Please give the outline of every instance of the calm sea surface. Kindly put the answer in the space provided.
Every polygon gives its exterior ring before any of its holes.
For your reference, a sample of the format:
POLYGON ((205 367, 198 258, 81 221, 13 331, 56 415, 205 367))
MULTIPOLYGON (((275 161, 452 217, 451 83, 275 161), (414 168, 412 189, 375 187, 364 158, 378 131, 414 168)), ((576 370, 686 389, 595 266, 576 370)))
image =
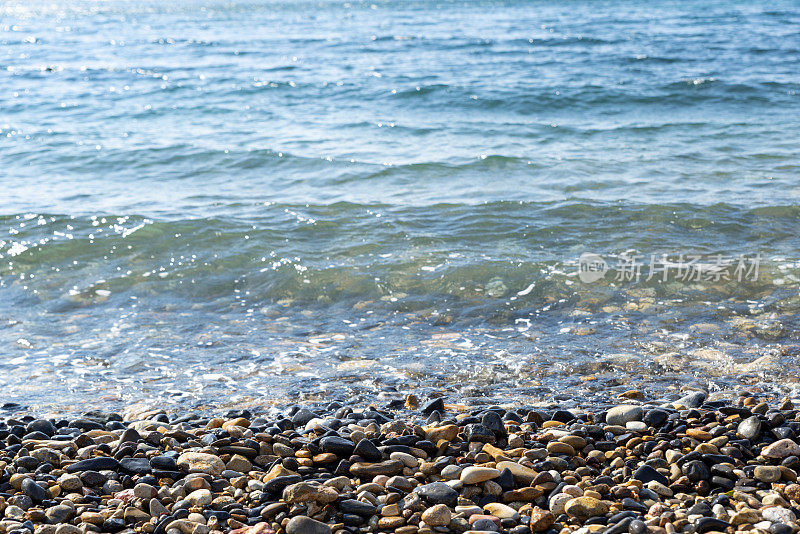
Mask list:
POLYGON ((479 402, 589 399, 635 387, 656 395, 686 384, 721 390, 744 387, 792 389, 798 380, 800 349, 800 8, 796 2, 454 1, 24 1, 0 1, 0 385, 3 401, 44 409, 118 408, 133 403, 188 407, 302 398, 374 396, 391 391, 445 392, 451 399, 479 402), (578 275, 580 255, 594 252, 612 269, 593 283, 578 275), (701 255, 690 264, 726 268, 691 271, 678 255, 701 255))

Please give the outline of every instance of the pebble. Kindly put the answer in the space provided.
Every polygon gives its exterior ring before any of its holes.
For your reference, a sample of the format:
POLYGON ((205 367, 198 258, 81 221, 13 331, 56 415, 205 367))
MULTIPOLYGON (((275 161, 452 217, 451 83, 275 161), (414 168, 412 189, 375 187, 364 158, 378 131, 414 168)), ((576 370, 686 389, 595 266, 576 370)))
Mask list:
POLYGON ((48 523, 53 524, 62 523, 68 521, 74 514, 74 508, 64 504, 50 507, 45 512, 48 523))
POLYGON ((551 512, 535 506, 532 510, 531 513, 529 525, 531 531, 536 532, 546 532, 555 522, 555 515, 551 512))
POLYGON ((215 476, 219 476, 225 468, 225 465, 220 458, 212 454, 196 452, 185 452, 179 456, 176 463, 179 468, 188 473, 203 473, 215 476))
POLYGON ((741 421, 737 428, 737 432, 738 436, 744 439, 753 440, 757 438, 761 433, 761 423, 758 416, 751 416, 741 421))
POLYGON ((653 481, 665 486, 669 484, 669 479, 664 475, 660 473, 650 465, 644 464, 635 471, 632 478, 642 481, 644 484, 653 481))
POLYGON ((500 503, 489 503, 484 506, 484 510, 490 514, 500 519, 512 519, 516 520, 520 517, 518 512, 514 509, 504 504, 500 503))
POLYGON ((353 450, 353 454, 357 455, 370 462, 379 462, 382 458, 382 454, 378 448, 368 439, 364 438, 359 441, 353 450))
POLYGON ((696 391, 687 394, 673 403, 686 408, 695 408, 700 407, 707 398, 707 394, 703 391, 696 391))
POLYGON ((557 516, 565 513, 565 506, 567 502, 574 498, 573 496, 564 493, 560 493, 550 498, 549 505, 549 509, 553 514, 557 516))
POLYGON ((779 481, 782 475, 780 468, 776 466, 771 466, 768 465, 764 466, 756 466, 754 472, 755 478, 763 482, 768 483, 779 481))
POLYGON ((211 503, 213 499, 212 493, 207 489, 198 489, 186 496, 186 500, 193 506, 200 507, 205 506, 211 503))
POLYGON ((22 491, 32 499, 36 503, 40 503, 46 499, 47 495, 46 490, 40 485, 36 483, 33 479, 29 478, 25 478, 22 482, 21 487, 22 491))
POLYGON ((476 484, 497 478, 500 476, 500 471, 494 468, 475 466, 466 467, 461 473, 460 480, 463 484, 476 484))
POLYGON ((524 483, 530 484, 535 479, 538 474, 536 471, 528 467, 512 461, 501 461, 496 464, 496 468, 501 471, 507 469, 510 471, 514 479, 524 483))
POLYGON ((586 519, 597 516, 605 515, 609 509, 608 505, 604 502, 596 498, 583 496, 571 499, 565 503, 564 510, 568 515, 579 519, 586 519))
POLYGON ((455 506, 458 499, 458 492, 446 484, 441 482, 434 482, 418 487, 415 491, 420 497, 433 504, 445 504, 449 506, 455 506))
POLYGON ((793 440, 786 438, 777 441, 769 445, 762 450, 761 454, 764 458, 773 459, 783 459, 792 456, 800 456, 800 446, 793 440))
POLYGON ((703 517, 694 522, 694 529, 697 534, 703 534, 710 531, 717 531, 724 532, 731 524, 727 522, 713 517, 703 517))
POLYGON ((773 507, 768 507, 761 511, 762 517, 766 520, 775 523, 791 523, 797 520, 792 511, 781 506, 775 506, 773 507))
POLYGON ((610 409, 606 415, 606 422, 610 425, 624 426, 627 422, 641 420, 644 414, 643 410, 640 406, 634 405, 621 405, 610 409))
POLYGON ((421 516, 423 521, 428 525, 434 527, 439 527, 449 525, 451 518, 451 512, 448 506, 444 504, 437 504, 425 510, 421 516))

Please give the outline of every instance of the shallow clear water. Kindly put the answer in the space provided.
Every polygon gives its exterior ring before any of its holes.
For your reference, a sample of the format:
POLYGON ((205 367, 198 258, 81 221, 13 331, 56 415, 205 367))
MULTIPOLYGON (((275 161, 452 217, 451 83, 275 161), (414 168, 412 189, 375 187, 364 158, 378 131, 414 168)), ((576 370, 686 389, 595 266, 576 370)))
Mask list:
POLYGON ((585 1, 555 2, 238 2, 0 2, 0 384, 6 401, 41 407, 120 406, 133 403, 186 406, 254 402, 309 396, 373 396, 383 390, 443 390, 453 398, 536 400, 595 396, 636 386, 656 394, 682 384, 792 388, 797 379, 800 248, 800 10, 795 2, 664 2, 585 1), (760 257, 756 276, 714 280, 646 279, 651 254, 760 257), (644 261, 642 279, 615 281, 615 271, 590 284, 576 275, 583 252, 598 253, 613 266, 626 251, 644 261))

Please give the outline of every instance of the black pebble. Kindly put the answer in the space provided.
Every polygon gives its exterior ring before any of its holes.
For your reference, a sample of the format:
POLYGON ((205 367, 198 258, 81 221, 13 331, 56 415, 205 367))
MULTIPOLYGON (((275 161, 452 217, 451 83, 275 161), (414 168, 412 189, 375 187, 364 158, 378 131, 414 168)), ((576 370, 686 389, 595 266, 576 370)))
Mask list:
POLYGON ((647 531, 647 526, 642 520, 636 519, 631 522, 629 526, 628 532, 631 534, 645 534, 647 531))
POLYGON ((348 439, 337 436, 330 436, 326 437, 323 437, 320 441, 321 450, 328 453, 332 453, 340 457, 349 457, 354 451, 355 445, 348 439))
POLYGON ((730 523, 713 517, 704 517, 697 520, 695 524, 695 532, 698 534, 703 534, 711 530, 723 532, 730 526, 730 523))
POLYGON ((353 453, 361 457, 370 462, 379 462, 382 458, 382 454, 375 445, 368 439, 364 438, 355 446, 353 453))
POLYGON ((637 469, 633 474, 633 478, 639 480, 645 484, 652 481, 658 482, 664 485, 668 485, 669 481, 667 477, 659 472, 651 466, 644 464, 637 469))
POLYGON ((45 489, 30 478, 25 478, 22 482, 21 486, 24 493, 30 497, 34 502, 41 503, 47 496, 45 489))
POLYGON ((444 412, 445 410, 444 402, 443 398, 439 397, 431 400, 427 402, 420 408, 420 412, 425 415, 430 415, 435 411, 444 412))

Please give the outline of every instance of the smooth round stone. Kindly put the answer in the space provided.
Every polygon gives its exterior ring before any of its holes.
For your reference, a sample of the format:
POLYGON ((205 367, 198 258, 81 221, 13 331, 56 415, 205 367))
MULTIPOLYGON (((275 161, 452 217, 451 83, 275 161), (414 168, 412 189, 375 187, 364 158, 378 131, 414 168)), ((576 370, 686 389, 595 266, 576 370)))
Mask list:
POLYGON ((500 530, 495 522, 490 519, 486 518, 482 518, 475 521, 471 526, 473 531, 496 532, 500 532, 500 530))
POLYGON ((669 413, 665 410, 659 409, 653 409, 646 412, 643 417, 643 422, 647 425, 654 428, 658 428, 664 425, 669 417, 669 413))
POLYGON ((751 416, 740 422, 737 428, 737 434, 742 438, 750 440, 756 439, 761 433, 761 423, 758 416, 751 416))
POLYGON ((415 484, 405 477, 399 476, 394 476, 386 481, 386 487, 390 488, 398 489, 405 493, 411 492, 415 486, 415 484))
POLYGON ((292 417, 292 421, 295 425, 300 426, 304 426, 314 419, 318 417, 315 413, 311 411, 306 408, 300 408, 292 417))
POLYGON ((501 475, 499 469, 477 466, 469 466, 463 470, 460 476, 460 481, 464 484, 476 484, 497 478, 501 475))
POLYGON ((773 523, 769 529, 770 534, 790 534, 793 532, 793 528, 791 526, 784 523, 773 523))
POLYGON ((290 520, 286 526, 286 534, 331 534, 331 528, 329 525, 305 516, 296 516, 290 520))
POLYGON ((549 503, 549 509, 555 516, 559 516, 565 512, 565 506, 567 502, 571 500, 573 496, 563 493, 559 493, 550 498, 549 503))
POLYGON ((577 450, 581 450, 586 446, 587 442, 583 437, 572 435, 568 435, 562 437, 557 440, 568 444, 577 450))
POLYGON ((353 453, 361 457, 368 462, 379 462, 382 458, 382 452, 368 439, 364 438, 357 443, 353 451, 353 453))
POLYGON ((499 503, 489 503, 484 506, 484 510, 488 513, 500 519, 512 519, 519 520, 520 517, 518 512, 509 506, 499 503))
POLYGON ((31 471, 37 468, 41 464, 40 460, 31 456, 23 456, 17 457, 14 461, 15 465, 31 471))
POLYGON ((696 391, 683 396, 673 403, 688 408, 696 408, 702 405, 707 398, 707 394, 703 391, 696 391))
POLYGON ((21 488, 23 492, 31 498, 34 502, 39 503, 46 499, 47 495, 46 490, 32 479, 30 478, 25 478, 22 482, 21 488))
POLYGON ((194 506, 203 506, 207 505, 211 503, 213 499, 213 495, 210 490, 206 489, 198 489, 186 496, 186 500, 190 502, 194 506))
POLYGON ((496 469, 501 470, 508 469, 515 479, 522 481, 526 485, 531 483, 538 474, 535 470, 512 461, 501 461, 496 464, 496 469))
POLYGON ((63 492, 74 492, 78 491, 83 487, 83 483, 77 475, 65 473, 59 477, 57 481, 63 492))
POLYGON ((608 511, 608 505, 596 498, 584 496, 572 499, 567 502, 564 507, 565 512, 570 516, 583 520, 592 517, 605 515, 608 511))
POLYGON ((646 484, 652 481, 658 482, 660 484, 665 486, 669 484, 668 478, 664 475, 660 473, 650 465, 645 464, 636 469, 633 475, 633 478, 646 484))
POLYGON ((572 497, 578 497, 583 496, 585 490, 576 485, 565 485, 561 490, 561 492, 572 497))
POLYGON ((574 448, 569 444, 557 441, 554 441, 547 444, 546 449, 550 454, 562 454, 572 456, 575 454, 574 448))
POLYGON ((710 475, 709 470, 703 462, 699 460, 693 460, 683 464, 682 471, 691 482, 695 482, 708 479, 710 475))
POLYGON ((403 463, 397 460, 390 460, 374 463, 363 463, 361 462, 353 464, 350 468, 350 473, 358 477, 373 477, 379 475, 383 475, 392 476, 401 473, 404 467, 403 463))
POLYGON ((184 452, 177 458, 177 466, 185 472, 194 473, 205 473, 214 476, 219 476, 225 469, 225 464, 220 458, 212 454, 195 452, 184 452))
POLYGON ((121 469, 129 473, 142 475, 151 473, 151 464, 149 459, 145 458, 134 458, 130 457, 128 458, 123 458, 119 461, 121 469))
POLYGON ((638 519, 635 519, 629 524, 628 531, 631 534, 645 534, 647 531, 647 525, 642 521, 638 519))
POLYGON ((761 512, 763 518, 774 523, 790 523, 796 520, 795 514, 789 509, 779 506, 772 507, 766 508, 761 512))
POLYGON ((376 514, 377 510, 374 505, 353 499, 347 499, 338 503, 340 510, 345 513, 358 515, 369 516, 376 514))
POLYGON ((73 507, 66 505, 58 505, 48 508, 45 512, 46 517, 51 524, 63 523, 71 518, 74 512, 73 507))
POLYGON ((448 480, 454 480, 459 479, 463 468, 459 466, 455 465, 446 465, 442 470, 440 474, 443 479, 448 480))
POLYGON ((492 411, 487 411, 482 417, 481 424, 492 431, 497 434, 505 434, 505 427, 501 418, 496 412, 492 411))
POLYGON ((754 477, 760 481, 767 483, 771 483, 780 480, 782 474, 780 468, 776 466, 760 466, 755 467, 754 473, 754 477))
POLYGON ((306 482, 300 482, 286 487, 283 491, 283 500, 288 503, 295 503, 311 501, 316 501, 324 504, 335 501, 339 495, 338 491, 334 488, 329 486, 318 486, 310 484, 306 482))
POLYGON ((458 499, 458 492, 443 482, 434 482, 419 487, 414 490, 420 497, 433 504, 445 504, 449 506, 455 506, 458 499))
POLYGON ((88 471, 98 471, 109 470, 116 471, 119 467, 119 463, 116 459, 109 457, 96 457, 79 461, 66 467, 65 471, 68 473, 76 473, 88 471))
POLYGON ((643 432, 647 430, 648 426, 644 422, 640 421, 628 421, 625 425, 626 429, 632 431, 639 432, 643 432))
POLYGON ((407 453, 397 451, 390 454, 390 458, 394 460, 400 460, 406 467, 413 468, 418 467, 419 463, 418 459, 412 455, 407 453))
POLYGON ((52 437, 56 433, 56 429, 52 422, 48 420, 42 419, 37 419, 27 424, 26 431, 29 433, 36 432, 40 432, 44 434, 48 437, 52 437))
POLYGON ((18 506, 11 504, 6 507, 5 512, 5 517, 10 519, 17 520, 23 520, 25 516, 25 511, 18 506))
POLYGON ((761 451, 761 455, 766 458, 775 459, 782 459, 791 456, 800 456, 800 446, 791 439, 787 438, 786 439, 782 439, 771 444, 766 447, 761 451))
POLYGON ((730 523, 713 517, 702 517, 695 522, 695 532, 698 534, 704 534, 705 532, 714 531, 725 532, 726 528, 730 526, 730 523))
POLYGON ((328 436, 320 439, 320 446, 324 452, 332 453, 341 457, 348 457, 354 453, 355 445, 348 439, 337 436, 328 436))
POLYGON ((432 527, 446 526, 450 523, 451 517, 451 511, 445 504, 437 504, 425 510, 422 515, 422 520, 428 525, 432 527))
POLYGON ((630 510, 644 514, 648 511, 648 508, 644 505, 630 498, 624 498, 622 501, 623 509, 630 510))
POLYGON ((176 461, 173 457, 162 455, 152 457, 149 459, 152 468, 169 471, 177 471, 178 467, 176 461))
POLYGON ((712 509, 708 502, 701 501, 689 507, 687 511, 688 515, 695 515, 710 516, 712 513, 712 509))
POLYGON ((643 410, 640 406, 634 405, 620 405, 610 409, 606 415, 606 423, 610 425, 620 426, 624 426, 630 421, 637 421, 641 420, 644 414, 643 410))
POLYGON ((466 426, 464 431, 468 442, 489 443, 494 443, 496 439, 494 432, 482 424, 473 423, 466 426))

